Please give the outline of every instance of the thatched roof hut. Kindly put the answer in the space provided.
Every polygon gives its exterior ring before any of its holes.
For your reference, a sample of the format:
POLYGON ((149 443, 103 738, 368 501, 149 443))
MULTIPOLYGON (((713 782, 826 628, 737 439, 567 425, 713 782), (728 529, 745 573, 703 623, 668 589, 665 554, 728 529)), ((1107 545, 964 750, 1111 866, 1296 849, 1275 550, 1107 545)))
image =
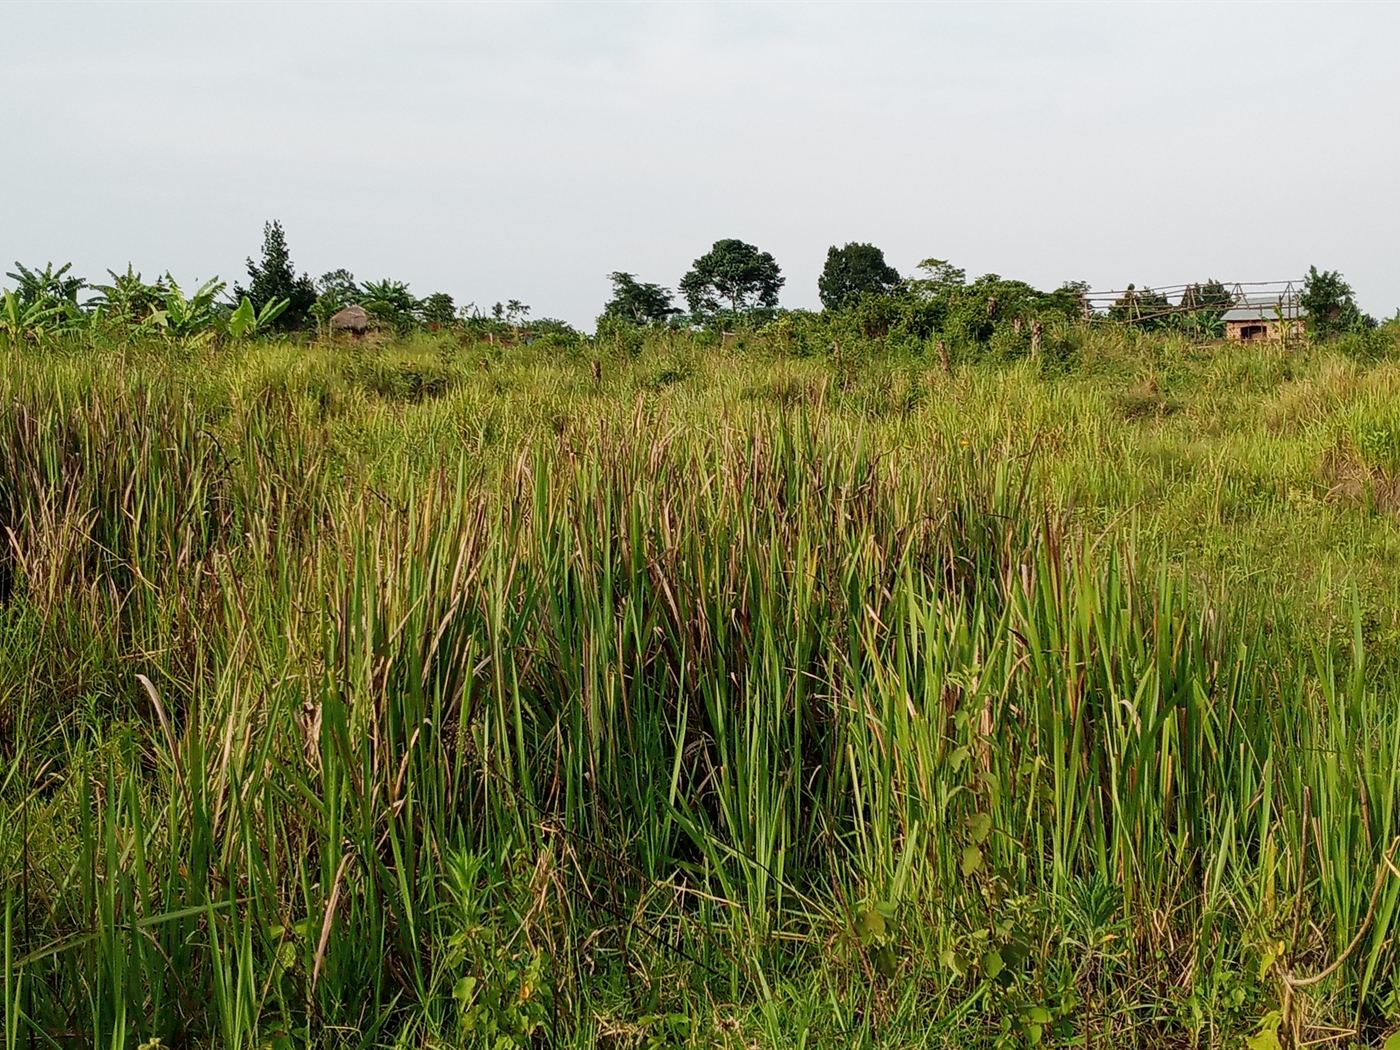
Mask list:
POLYGON ((331 316, 329 325, 332 332, 343 331, 348 331, 355 335, 363 335, 367 330, 369 323, 368 315, 364 308, 358 305, 351 305, 343 308, 331 316))

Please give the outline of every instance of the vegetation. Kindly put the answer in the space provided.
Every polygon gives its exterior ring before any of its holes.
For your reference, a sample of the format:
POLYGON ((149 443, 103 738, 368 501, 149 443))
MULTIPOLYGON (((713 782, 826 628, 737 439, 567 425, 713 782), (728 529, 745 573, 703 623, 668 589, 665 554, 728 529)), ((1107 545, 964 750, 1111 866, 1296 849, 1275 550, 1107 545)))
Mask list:
POLYGON ((1353 290, 1338 271, 1319 271, 1313 265, 1304 281, 1300 304, 1306 313, 1309 331, 1316 336, 1327 337, 1344 333, 1364 331, 1378 326, 1376 319, 1360 311, 1355 302, 1353 290))
MULTIPOLYGON (((1381 1042, 1399 1025, 1400 629, 1394 582, 1400 557, 1400 334, 1393 323, 1299 346, 1211 344, 1081 317, 1074 285, 1051 294, 928 259, 918 277, 838 311, 600 326, 597 337, 537 327, 519 302, 431 327, 421 304, 365 340, 275 334, 247 298, 116 276, 100 302, 0 338, 0 839, 0 1017, 7 1047, 745 1047, 1303 1046, 1319 1040, 1381 1042)), ((338 274, 319 281, 318 295, 390 303, 398 288, 338 274)), ((54 272, 24 308, 60 309, 54 272)))
POLYGON ((822 273, 818 282, 820 298, 824 308, 833 311, 845 310, 863 295, 887 295, 897 289, 901 279, 897 271, 886 262, 883 252, 873 245, 865 243, 849 243, 842 248, 831 247, 822 273))
POLYGON ((758 307, 775 308, 778 304, 778 294, 784 283, 780 268, 772 255, 740 240, 729 238, 715 242, 710 251, 695 260, 692 268, 680 281, 679 288, 687 300, 692 316, 702 318, 716 314, 726 302, 731 315, 740 316, 758 307))
POLYGON ((639 282, 633 274, 622 272, 615 272, 609 275, 613 285, 613 295, 605 305, 602 318, 639 326, 663 324, 680 311, 673 306, 673 297, 670 290, 655 283, 639 282))
POLYGON ((317 298, 317 291, 308 275, 297 277, 290 256, 284 232, 279 220, 265 224, 261 264, 255 263, 251 258, 246 261, 250 283, 246 290, 239 286, 234 287, 234 299, 247 298, 257 314, 270 305, 285 301, 287 305, 282 309, 276 322, 278 328, 285 331, 305 327, 317 298))

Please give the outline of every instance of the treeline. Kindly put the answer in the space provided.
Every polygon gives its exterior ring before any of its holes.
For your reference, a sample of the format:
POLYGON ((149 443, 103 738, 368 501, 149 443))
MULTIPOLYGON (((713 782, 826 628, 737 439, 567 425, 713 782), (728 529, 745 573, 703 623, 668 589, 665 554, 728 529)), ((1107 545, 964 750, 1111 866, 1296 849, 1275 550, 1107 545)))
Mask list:
MULTIPOLYGON (((1235 303, 1225 285, 1213 279, 1188 286, 1186 301, 1171 305, 1163 294, 1133 286, 1103 314, 1092 310, 1085 281, 1068 281, 1050 292, 992 273, 969 280, 965 270, 937 257, 922 260, 913 276, 902 276, 872 243, 831 246, 818 282, 822 311, 788 310, 778 305, 785 278, 774 256, 740 239, 718 240, 678 282, 676 291, 620 270, 609 275, 614 288, 596 323, 595 341, 621 349, 638 349, 649 329, 685 330, 720 338, 735 331, 767 330, 798 350, 840 351, 869 341, 939 353, 946 365, 950 354, 1055 355, 1067 351, 1075 326, 1107 322, 1210 338, 1223 336, 1224 314, 1235 303)), ((449 330, 492 342, 582 342, 590 338, 560 319, 530 319, 531 308, 516 298, 482 311, 474 302, 460 307, 445 291, 418 298, 405 282, 391 279, 361 281, 343 267, 314 278, 296 273, 281 223, 266 223, 260 260, 247 259, 247 286, 212 279, 188 294, 169 273, 149 283, 130 267, 101 285, 70 274, 71 266, 31 268, 18 264, 8 275, 18 286, 3 293, 0 330, 14 340, 41 340, 47 335, 74 331, 123 336, 160 335, 192 343, 302 332, 328 336, 347 307, 358 307, 356 326, 399 337, 421 330, 449 330)), ((1358 309, 1352 289, 1339 272, 1309 269, 1300 300, 1313 337, 1375 329, 1378 322, 1358 309)))
MULTIPOLYGON (((916 276, 902 277, 877 246, 863 242, 831 247, 818 282, 822 312, 780 310, 776 297, 784 282, 774 257, 744 242, 731 239, 717 242, 678 283, 689 312, 676 308, 671 290, 624 272, 612 273, 614 293, 598 322, 598 335, 615 334, 619 325, 709 327, 787 319, 798 332, 839 323, 860 337, 961 347, 1036 349, 1040 335, 1051 325, 1060 331, 1068 324, 1109 322, 1212 338, 1223 336, 1225 312, 1239 304, 1223 283, 1213 279, 1189 285, 1177 304, 1150 288, 1132 286, 1102 314, 1092 309, 1087 282, 1069 280, 1051 292, 992 273, 968 281, 966 271, 945 260, 929 257, 918 264, 916 276)), ((1301 305, 1314 335, 1333 335, 1376 328, 1376 320, 1358 310, 1353 291, 1338 272, 1312 269, 1302 283, 1301 305)))
POLYGON ((439 292, 418 298, 405 282, 391 279, 359 281, 345 268, 333 270, 316 279, 296 273, 281 223, 266 223, 260 260, 247 259, 247 286, 214 278, 188 292, 168 273, 150 282, 129 265, 125 273, 108 271, 110 283, 92 283, 71 273, 71 264, 30 268, 16 262, 16 270, 6 273, 17 285, 4 291, 0 312, 0 330, 12 339, 35 342, 49 335, 79 332, 97 335, 163 336, 195 343, 301 332, 330 334, 332 318, 347 306, 361 306, 376 330, 395 335, 454 327, 474 331, 483 338, 530 339, 548 332, 574 338, 580 334, 563 321, 546 318, 529 321, 530 307, 515 299, 484 312, 472 304, 459 308, 450 294, 439 292))

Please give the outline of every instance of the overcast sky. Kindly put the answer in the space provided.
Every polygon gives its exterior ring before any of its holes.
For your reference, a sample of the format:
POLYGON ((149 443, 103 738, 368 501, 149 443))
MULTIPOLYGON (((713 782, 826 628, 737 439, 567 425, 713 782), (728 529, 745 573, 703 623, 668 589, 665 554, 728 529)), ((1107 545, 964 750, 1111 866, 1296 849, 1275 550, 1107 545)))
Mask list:
POLYGON ((149 276, 240 278, 269 218, 283 221, 296 265, 314 276, 337 266, 482 304, 519 297, 535 312, 592 327, 617 269, 674 287, 693 259, 721 237, 739 237, 775 254, 787 277, 784 306, 817 306, 816 280, 829 245, 870 240, 904 273, 929 255, 1044 286, 1081 278, 1098 288, 1199 279, 1272 280, 1301 276, 1309 264, 1344 271, 1368 311, 1390 316, 1400 304, 1400 4, 933 5, 927 4, 7 3, 0 3, 0 262, 70 261, 90 279, 131 263, 149 276))

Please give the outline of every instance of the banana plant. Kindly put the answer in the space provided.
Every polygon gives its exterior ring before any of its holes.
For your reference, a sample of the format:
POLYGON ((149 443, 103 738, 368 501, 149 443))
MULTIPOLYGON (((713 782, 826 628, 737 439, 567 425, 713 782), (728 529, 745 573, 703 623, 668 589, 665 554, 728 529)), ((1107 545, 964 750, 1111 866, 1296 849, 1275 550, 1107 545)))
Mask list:
POLYGON ((18 282, 17 293, 23 302, 33 304, 45 302, 68 302, 77 307, 77 294, 88 285, 84 278, 67 275, 73 264, 67 263, 56 269, 50 261, 43 270, 27 267, 17 261, 15 265, 18 272, 7 272, 6 276, 18 282))
POLYGON ((153 284, 147 284, 129 263, 127 272, 123 274, 108 270, 112 284, 96 284, 89 286, 99 294, 88 304, 101 310, 102 316, 111 321, 119 321, 128 325, 140 325, 154 310, 159 309, 164 302, 169 290, 163 280, 159 279, 153 284))
POLYGON ((67 302, 44 298, 34 302, 26 302, 18 292, 7 289, 3 291, 3 300, 0 304, 0 332, 4 332, 11 340, 22 341, 28 339, 38 342, 46 332, 62 329, 65 321, 70 320, 70 306, 67 302))
POLYGON ((167 288, 161 305, 150 312, 145 320, 147 324, 160 330, 170 337, 190 341, 203 342, 215 336, 217 317, 216 298, 227 285, 216 277, 204 283, 188 299, 171 275, 167 274, 165 280, 167 288))
POLYGON ((272 323, 290 306, 290 300, 286 298, 264 304, 261 310, 255 310, 249 298, 245 294, 227 320, 227 333, 232 339, 245 338, 254 338, 267 333, 271 328, 272 323))
POLYGON ((363 282, 363 296, 360 303, 369 314, 384 325, 391 326, 401 334, 406 334, 418 321, 422 304, 411 292, 405 282, 387 279, 363 282))

